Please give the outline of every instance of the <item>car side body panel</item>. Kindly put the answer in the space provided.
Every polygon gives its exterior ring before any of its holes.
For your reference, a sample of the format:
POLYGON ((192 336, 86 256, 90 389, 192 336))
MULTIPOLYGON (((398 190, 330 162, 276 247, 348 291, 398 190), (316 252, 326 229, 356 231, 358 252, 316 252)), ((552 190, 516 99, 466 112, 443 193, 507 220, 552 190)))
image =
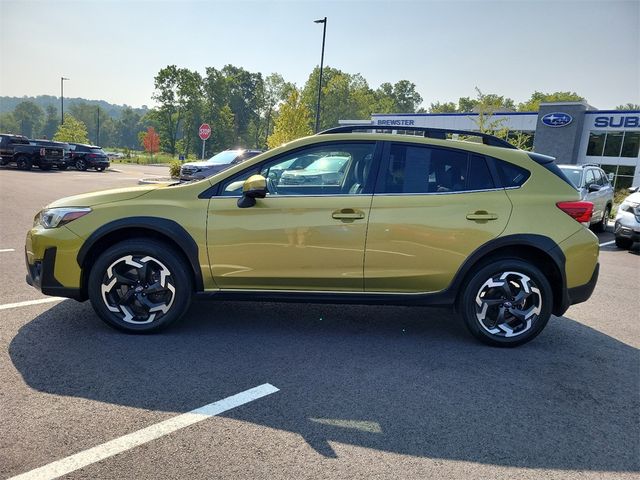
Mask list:
POLYGON ((511 212, 511 203, 502 188, 493 191, 420 194, 374 194, 368 233, 365 260, 365 289, 369 292, 436 292, 448 287, 456 274, 471 252, 500 235, 507 225, 511 212), (475 220, 466 217, 475 215, 479 216, 475 220), (485 212, 487 219, 481 218, 485 212))

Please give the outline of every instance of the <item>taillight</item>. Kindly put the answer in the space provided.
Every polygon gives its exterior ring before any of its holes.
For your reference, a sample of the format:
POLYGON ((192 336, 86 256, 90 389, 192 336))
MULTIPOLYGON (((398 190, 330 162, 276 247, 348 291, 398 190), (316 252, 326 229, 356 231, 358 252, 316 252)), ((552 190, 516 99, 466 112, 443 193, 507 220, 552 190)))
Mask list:
POLYGON ((89 154, 88 157, 91 158, 95 158, 98 156, 95 154, 89 154))
POLYGON ((557 207, 580 223, 587 224, 590 222, 593 212, 593 203, 586 201, 570 201, 566 202, 556 202, 557 207))

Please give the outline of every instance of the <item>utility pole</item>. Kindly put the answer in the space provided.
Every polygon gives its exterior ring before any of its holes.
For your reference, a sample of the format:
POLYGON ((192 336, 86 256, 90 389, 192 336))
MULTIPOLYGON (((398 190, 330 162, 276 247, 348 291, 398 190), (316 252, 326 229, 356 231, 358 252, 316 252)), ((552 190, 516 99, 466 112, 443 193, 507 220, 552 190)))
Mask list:
POLYGON ((64 99, 63 88, 63 83, 65 80, 69 80, 69 78, 61 77, 61 125, 65 124, 64 123, 64 104, 63 97, 64 99))
POLYGON ((323 33, 322 48, 320 68, 318 88, 317 104, 316 109, 315 129, 315 133, 317 133, 319 129, 320 121, 321 97, 321 93, 323 72, 323 64, 325 44, 326 33, 327 17, 323 17, 325 18, 319 20, 315 20, 314 23, 323 24, 323 33))

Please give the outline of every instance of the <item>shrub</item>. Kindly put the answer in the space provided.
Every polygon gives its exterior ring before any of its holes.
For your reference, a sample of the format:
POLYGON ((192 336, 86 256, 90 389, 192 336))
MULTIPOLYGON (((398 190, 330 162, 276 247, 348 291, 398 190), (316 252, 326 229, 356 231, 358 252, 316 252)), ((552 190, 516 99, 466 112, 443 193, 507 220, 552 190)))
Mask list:
POLYGON ((181 161, 174 160, 169 163, 169 168, 170 176, 173 178, 178 178, 180 174, 181 165, 181 161))

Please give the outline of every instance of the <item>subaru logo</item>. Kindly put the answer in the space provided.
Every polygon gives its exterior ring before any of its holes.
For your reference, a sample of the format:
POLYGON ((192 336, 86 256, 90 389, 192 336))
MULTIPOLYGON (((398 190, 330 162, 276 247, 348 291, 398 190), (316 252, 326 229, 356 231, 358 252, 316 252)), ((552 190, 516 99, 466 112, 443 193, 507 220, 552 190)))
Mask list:
POLYGON ((550 113, 545 115, 541 118, 542 123, 550 127, 562 127, 567 125, 571 123, 573 119, 569 114, 559 112, 550 113))

